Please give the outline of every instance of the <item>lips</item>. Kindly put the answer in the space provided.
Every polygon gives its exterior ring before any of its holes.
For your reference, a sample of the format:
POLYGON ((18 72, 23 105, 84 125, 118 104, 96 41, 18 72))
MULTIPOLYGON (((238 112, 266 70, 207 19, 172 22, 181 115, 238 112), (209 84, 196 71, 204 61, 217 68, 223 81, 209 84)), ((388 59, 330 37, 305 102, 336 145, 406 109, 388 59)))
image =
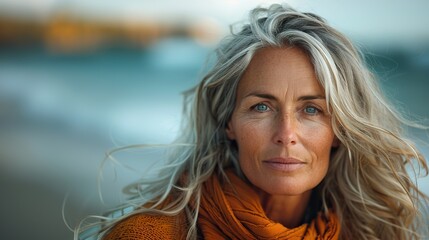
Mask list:
POLYGON ((274 170, 285 172, 292 172, 297 170, 305 166, 307 164, 306 163, 302 161, 295 158, 273 158, 271 159, 265 160, 264 159, 263 164, 270 168, 274 170))

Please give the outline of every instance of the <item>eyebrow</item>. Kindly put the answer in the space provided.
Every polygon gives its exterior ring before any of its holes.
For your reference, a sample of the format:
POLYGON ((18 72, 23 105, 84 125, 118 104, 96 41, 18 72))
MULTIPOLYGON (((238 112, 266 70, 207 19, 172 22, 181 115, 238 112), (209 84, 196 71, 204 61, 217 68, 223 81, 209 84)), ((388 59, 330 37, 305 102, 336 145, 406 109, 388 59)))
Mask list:
MULTIPOLYGON (((256 96, 256 97, 268 99, 273 100, 277 100, 277 99, 274 95, 263 93, 253 92, 248 94, 244 97, 256 96)), ((302 95, 304 96, 300 96, 297 100, 299 101, 303 101, 319 99, 324 99, 326 98, 322 95, 302 95)))
POLYGON ((325 97, 321 95, 305 95, 300 97, 299 96, 298 101, 314 100, 315 99, 325 99, 325 97))

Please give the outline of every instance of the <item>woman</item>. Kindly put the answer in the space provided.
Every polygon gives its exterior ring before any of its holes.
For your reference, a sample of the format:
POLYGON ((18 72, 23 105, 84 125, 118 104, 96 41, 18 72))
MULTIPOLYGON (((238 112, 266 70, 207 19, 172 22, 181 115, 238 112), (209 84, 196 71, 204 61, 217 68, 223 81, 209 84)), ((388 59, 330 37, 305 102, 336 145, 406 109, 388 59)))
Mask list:
POLYGON ((411 142, 403 137, 400 124, 408 124, 384 99, 372 75, 349 40, 314 14, 298 12, 287 6, 273 5, 268 8, 256 8, 250 14, 250 22, 239 31, 226 38, 217 49, 217 63, 192 92, 188 126, 181 138, 176 141, 177 151, 158 178, 141 182, 134 187, 149 201, 137 196, 129 203, 137 208, 112 222, 104 228, 103 239, 145 239, 149 238, 196 239, 380 239, 405 239, 422 238, 418 224, 419 206, 427 201, 427 197, 419 191, 406 171, 406 166, 414 163, 427 171, 425 160, 411 142))

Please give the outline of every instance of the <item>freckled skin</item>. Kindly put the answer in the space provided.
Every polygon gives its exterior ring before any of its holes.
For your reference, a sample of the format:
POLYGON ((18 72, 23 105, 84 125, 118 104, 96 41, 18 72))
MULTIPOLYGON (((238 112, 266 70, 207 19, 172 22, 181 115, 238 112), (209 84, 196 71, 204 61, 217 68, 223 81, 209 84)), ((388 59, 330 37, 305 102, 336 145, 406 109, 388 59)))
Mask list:
POLYGON ((266 198, 279 199, 279 201, 263 200, 268 203, 280 202, 285 203, 292 199, 306 207, 311 190, 319 184, 327 173, 331 149, 334 144, 335 137, 331 125, 323 89, 317 80, 312 63, 307 55, 301 49, 294 47, 286 48, 264 48, 256 53, 240 81, 237 90, 236 105, 226 131, 229 139, 237 141, 240 167, 247 178, 264 194, 266 198), (293 158, 303 163, 300 168, 283 171, 272 167, 266 162, 275 158, 293 158))

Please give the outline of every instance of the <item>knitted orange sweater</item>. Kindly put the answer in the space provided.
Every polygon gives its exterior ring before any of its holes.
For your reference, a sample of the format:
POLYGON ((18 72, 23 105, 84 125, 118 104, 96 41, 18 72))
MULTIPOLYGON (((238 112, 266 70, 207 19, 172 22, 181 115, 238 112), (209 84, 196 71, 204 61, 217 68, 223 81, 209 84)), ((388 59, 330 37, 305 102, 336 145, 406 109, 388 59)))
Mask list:
POLYGON ((186 239, 186 234, 188 229, 185 214, 180 214, 176 216, 153 216, 146 214, 136 214, 116 224, 113 228, 102 240, 122 240, 165 239, 186 239))
MULTIPOLYGON (((199 214, 197 222, 200 236, 206 239, 292 239, 312 239, 326 239, 333 240, 338 239, 340 230, 340 223, 334 212, 330 212, 327 216, 321 213, 309 223, 305 223, 295 228, 289 229, 278 223, 271 220, 266 216, 256 192, 247 183, 243 181, 230 170, 226 173, 231 184, 222 184, 216 176, 212 176, 204 185, 199 208, 199 214)), ((189 227, 187 223, 186 213, 182 211, 183 212, 175 216, 149 215, 148 213, 142 214, 136 214, 116 224, 110 232, 105 236, 104 240, 129 240, 152 239, 186 239, 187 232, 189 227)))

